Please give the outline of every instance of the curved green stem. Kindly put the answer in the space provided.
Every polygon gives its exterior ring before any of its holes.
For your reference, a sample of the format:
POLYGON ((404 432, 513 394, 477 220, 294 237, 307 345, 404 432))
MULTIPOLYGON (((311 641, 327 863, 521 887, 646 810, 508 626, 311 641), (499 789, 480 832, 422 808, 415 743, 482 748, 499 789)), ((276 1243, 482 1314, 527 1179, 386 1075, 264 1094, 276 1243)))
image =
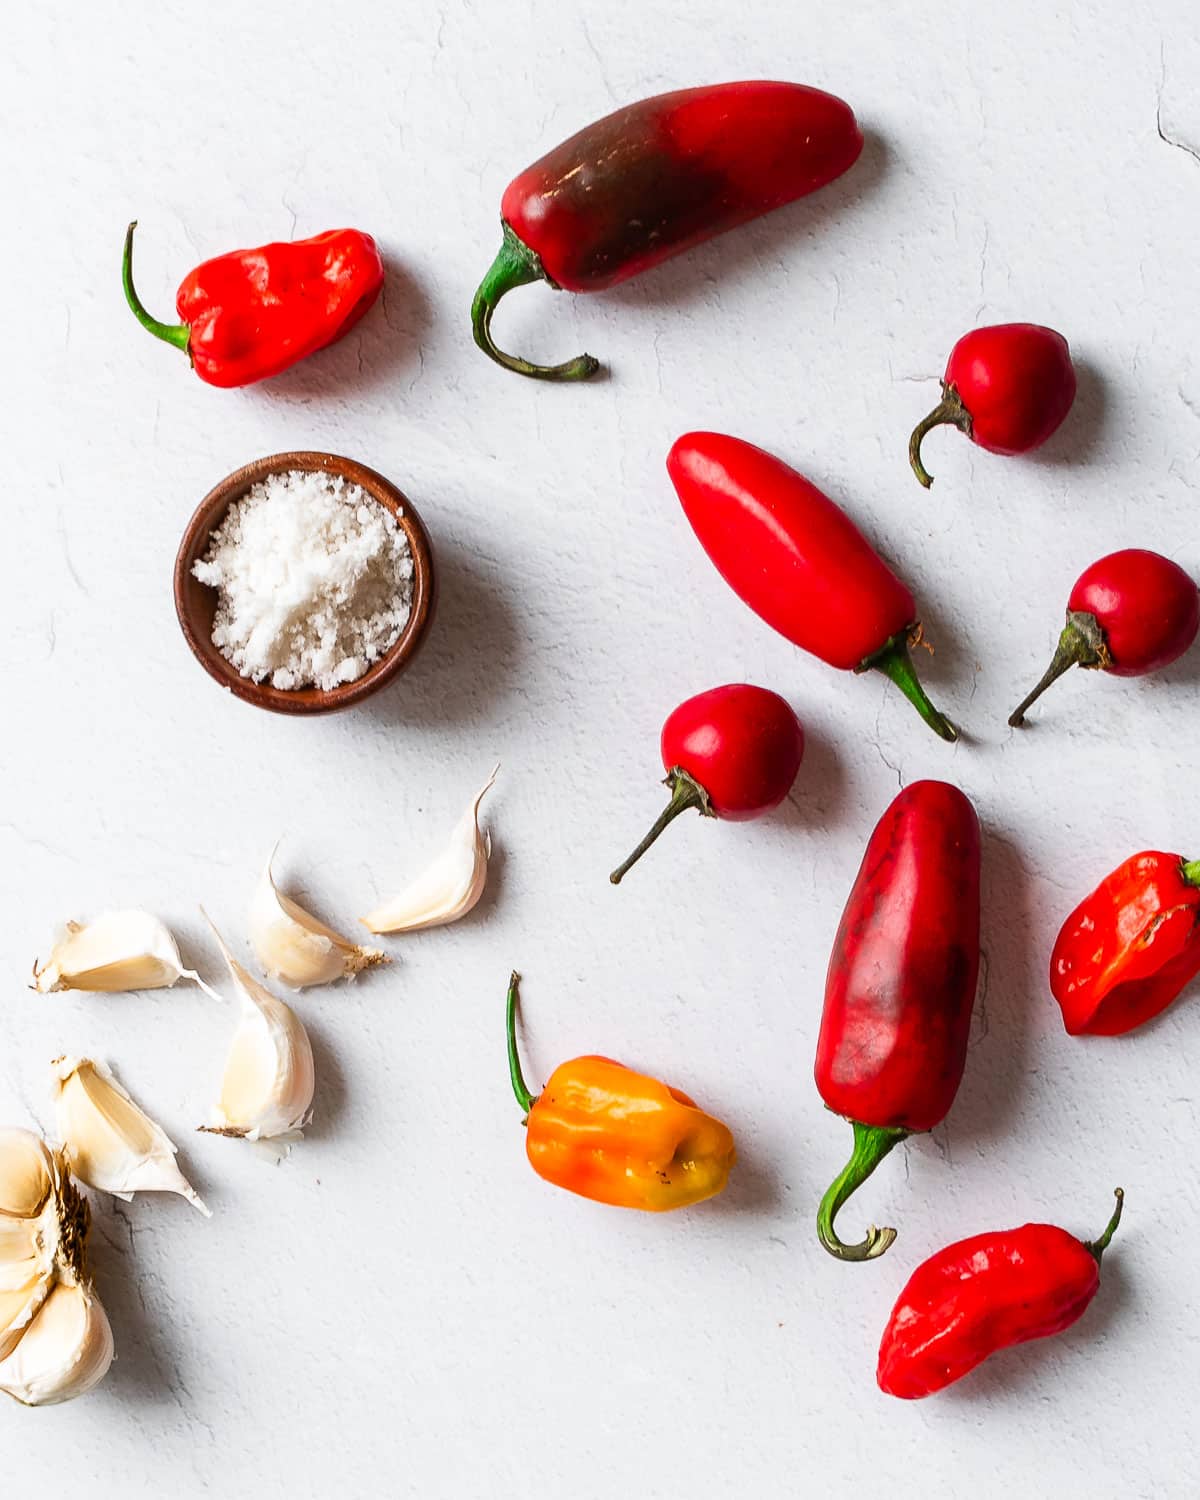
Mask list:
POLYGON ((490 329, 492 316, 499 301, 507 292, 540 279, 550 282, 538 257, 515 233, 507 223, 503 223, 503 245, 476 292, 472 306, 472 326, 475 343, 491 358, 506 369, 529 377, 552 381, 573 381, 587 379, 599 370, 599 362, 589 353, 555 366, 538 365, 501 351, 493 341, 490 329))
POLYGON ((511 974, 507 996, 506 1011, 507 1052, 511 1083, 516 1101, 526 1117, 538 1097, 529 1090, 524 1080, 517 1049, 515 1024, 520 977, 514 970, 511 974))
POLYGON ((927 433, 935 427, 941 425, 953 425, 970 437, 972 430, 972 419, 954 387, 950 385, 943 385, 943 398, 938 404, 914 429, 909 442, 909 462, 920 483, 927 489, 932 486, 933 479, 924 467, 921 456, 921 444, 927 433))
POLYGON ((137 226, 137 220, 128 225, 125 238, 122 263, 122 284, 127 303, 143 327, 158 338, 184 351, 189 353, 190 329, 187 325, 167 325, 152 317, 142 304, 134 287, 132 268, 132 249, 134 232, 137 226))
POLYGON ((671 789, 670 800, 649 831, 632 852, 610 875, 610 880, 615 886, 677 816, 688 809, 697 808, 703 816, 715 816, 706 790, 680 767, 673 767, 665 781, 671 789))
POLYGON ((912 630, 893 635, 878 652, 864 660, 856 670, 861 671, 872 669, 881 671, 898 687, 915 707, 924 721, 943 739, 952 742, 957 741, 959 733, 956 727, 933 706, 919 680, 909 653, 909 641, 914 638, 912 630))
POLYGON ((1183 880, 1190 885, 1200 888, 1200 860, 1183 863, 1181 871, 1183 880))
POLYGON ((852 1120, 854 1143, 850 1160, 823 1197, 817 1215, 818 1236, 823 1247, 833 1256, 846 1262, 860 1262, 877 1258, 886 1252, 896 1238, 896 1229, 870 1226, 862 1242, 847 1245, 836 1235, 833 1219, 847 1199, 869 1176, 894 1147, 911 1133, 903 1128, 873 1127, 852 1120))
POLYGON ((1101 1236, 1095 1241, 1088 1243, 1086 1247, 1099 1263, 1108 1247, 1120 1223, 1123 1211, 1124 1197, 1124 1190, 1119 1187, 1115 1189, 1116 1207, 1109 1222, 1101 1236))
POLYGON ((1069 611, 1051 662, 1039 681, 1008 718, 1010 727, 1020 727, 1024 722, 1025 713, 1050 685, 1076 664, 1090 669, 1107 666, 1111 662, 1102 628, 1095 616, 1089 613, 1069 611))

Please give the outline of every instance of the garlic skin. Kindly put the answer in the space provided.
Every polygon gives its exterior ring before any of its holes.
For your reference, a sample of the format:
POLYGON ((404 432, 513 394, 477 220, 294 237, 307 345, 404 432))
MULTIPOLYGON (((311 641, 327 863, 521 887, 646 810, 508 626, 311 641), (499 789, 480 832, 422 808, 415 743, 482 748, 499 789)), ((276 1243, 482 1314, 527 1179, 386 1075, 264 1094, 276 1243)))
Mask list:
POLYGON ((481 833, 478 824, 478 813, 483 798, 494 785, 499 769, 497 765, 461 817, 441 854, 396 897, 362 918, 362 923, 373 933, 411 932, 454 922, 471 911, 482 897, 486 885, 488 861, 491 853, 491 835, 481 833))
POLYGON ((212 1214, 182 1174, 176 1162, 177 1149, 162 1129, 141 1110, 104 1064, 90 1059, 63 1057, 52 1063, 52 1095, 55 1103, 57 1130, 63 1153, 74 1176, 91 1187, 130 1201, 138 1191, 165 1191, 179 1193, 208 1218, 212 1214))
POLYGON ((324 924, 277 889, 272 872, 274 850, 258 883, 251 906, 249 921, 250 942, 266 974, 297 990, 357 976, 361 971, 390 961, 381 950, 359 946, 324 924))
POLYGON ((310 1041, 303 1025, 292 1010, 257 981, 234 959, 218 933, 217 938, 241 1001, 241 1015, 227 1059, 220 1097, 206 1131, 251 1140, 298 1136, 309 1119, 315 1087, 315 1071, 310 1041))
POLYGON ((0 1364, 0 1390, 28 1406, 56 1405, 89 1392, 105 1377, 115 1355, 112 1328, 100 1301, 88 1284, 69 1279, 61 1279, 54 1286, 13 1351, 0 1364))
POLYGON ((67 922, 62 937, 56 942, 46 963, 34 967, 35 988, 42 993, 76 990, 103 992, 138 991, 172 986, 181 979, 188 979, 207 989, 197 972, 185 968, 175 939, 161 920, 143 911, 127 910, 105 913, 86 924, 67 922))

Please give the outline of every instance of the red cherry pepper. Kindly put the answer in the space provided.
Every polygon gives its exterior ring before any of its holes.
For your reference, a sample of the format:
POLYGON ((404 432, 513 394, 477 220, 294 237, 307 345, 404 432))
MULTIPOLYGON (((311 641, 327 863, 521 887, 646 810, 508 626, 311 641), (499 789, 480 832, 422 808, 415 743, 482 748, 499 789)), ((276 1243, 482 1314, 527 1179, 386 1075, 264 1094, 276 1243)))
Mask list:
POLYGON ((943 380, 943 400, 913 431, 909 447, 910 463, 920 482, 927 488, 934 482, 922 464, 920 449, 924 437, 935 425, 953 424, 981 448, 1008 456, 1027 452, 1043 444, 1063 422, 1075 399, 1077 382, 1066 339, 1054 330, 1035 324, 1017 323, 979 328, 963 336, 952 349, 943 380))
POLYGON ((900 1295, 885 1330, 880 1347, 877 1374, 880 1390, 903 1399, 920 1399, 962 1378, 997 1350, 1059 1333, 1078 1321, 1100 1287, 1100 1262, 1120 1222, 1125 1194, 1116 1189, 1116 1210, 1101 1237, 1086 1244, 1057 1226, 1030 1223, 1015 1229, 981 1234, 950 1245, 920 1264, 900 1295))
POLYGON ((924 720, 944 739, 957 740, 957 730, 932 706, 917 678, 907 649, 922 638, 913 594, 878 555, 847 515, 815 486, 778 459, 739 438, 708 432, 691 432, 676 440, 666 463, 686 515, 704 549, 726 582, 751 609, 789 640, 833 666, 858 672, 874 668, 888 675, 916 707, 924 720))
POLYGON ((141 325, 157 337, 187 352, 197 375, 208 384, 224 388, 244 386, 278 374, 309 355, 337 341, 357 323, 375 301, 382 286, 385 268, 373 237, 355 229, 334 230, 303 240, 232 252, 204 262, 184 278, 176 296, 180 325, 162 324, 146 311, 133 287, 132 244, 136 221, 126 231, 122 272, 125 298, 141 325))
POLYGON ((1188 863, 1178 854, 1144 850, 1123 862, 1069 915, 1056 940, 1050 963, 1050 986, 1069 1034, 1114 1035, 1131 1031, 1162 1012, 1200 972, 1200 860, 1188 863))
POLYGON ((897 1144, 913 1132, 927 1132, 941 1122, 953 1103, 964 1069, 980 959, 980 830, 974 807, 961 791, 941 781, 921 781, 908 786, 893 802, 874 831, 844 911, 829 964, 815 1070, 816 1085, 827 1107, 850 1120, 854 1134, 853 1157, 823 1197, 818 1214, 818 1235, 825 1249, 842 1260, 861 1261, 883 1255, 895 1238, 895 1229, 871 1227, 861 1244, 845 1245, 834 1231, 834 1218, 845 1201, 897 1144))
POLYGON ((813 88, 782 82, 740 82, 671 92, 629 105, 584 128, 513 179, 501 199, 503 245, 474 298, 472 318, 475 343, 496 362, 517 373, 548 380, 583 380, 596 372, 599 363, 588 354, 548 368, 504 353, 493 343, 489 325, 499 299, 514 288, 544 278, 553 288, 586 293, 606 289, 708 239, 817 190, 845 172, 859 156, 864 140, 851 109, 843 101, 813 88))
POLYGON ((666 719, 661 733, 661 754, 671 798, 645 838, 609 878, 616 885, 669 824, 683 811, 696 807, 703 816, 738 821, 754 819, 774 809, 784 800, 798 773, 804 751, 804 730, 789 704, 776 693, 750 684, 730 684, 701 693, 678 706, 666 719))
POLYGON ((1090 566, 1075 583, 1068 601, 1066 623, 1048 670, 1007 721, 1015 727, 1024 723, 1024 713, 1046 688, 1073 665, 1108 671, 1116 676, 1139 676, 1172 663, 1190 647, 1200 630, 1200 593, 1191 577, 1170 560, 1152 551, 1129 549, 1105 556, 1090 566))

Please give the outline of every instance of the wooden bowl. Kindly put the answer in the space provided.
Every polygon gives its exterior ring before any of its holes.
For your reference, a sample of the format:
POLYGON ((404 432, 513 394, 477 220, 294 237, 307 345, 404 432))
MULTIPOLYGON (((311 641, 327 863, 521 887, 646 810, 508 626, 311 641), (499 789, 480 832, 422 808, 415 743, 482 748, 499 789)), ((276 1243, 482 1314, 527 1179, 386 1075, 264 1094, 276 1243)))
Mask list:
POLYGON ((334 712, 361 702, 400 675, 413 659, 431 625, 436 599, 436 579, 429 537, 415 509, 405 496, 380 474, 353 460, 321 452, 292 452, 261 458, 228 475, 206 495, 191 518, 179 548, 174 569, 174 597, 180 626, 192 653, 215 681, 242 700, 273 712, 301 715, 334 712), (393 514, 408 540, 413 562, 413 592, 410 618, 395 644, 358 679, 327 691, 312 687, 286 691, 242 676, 212 642, 212 630, 218 599, 217 591, 193 577, 193 564, 207 552, 212 532, 220 525, 230 505, 270 474, 289 471, 321 472, 337 475, 361 488, 393 514))

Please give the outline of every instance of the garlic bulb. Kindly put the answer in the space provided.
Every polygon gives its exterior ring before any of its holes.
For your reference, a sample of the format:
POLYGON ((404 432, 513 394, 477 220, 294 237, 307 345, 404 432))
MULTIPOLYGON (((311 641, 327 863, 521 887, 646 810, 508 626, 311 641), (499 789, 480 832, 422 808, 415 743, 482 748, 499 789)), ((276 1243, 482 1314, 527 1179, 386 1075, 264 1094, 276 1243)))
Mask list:
POLYGON ((314 1065, 310 1041, 302 1023, 290 1008, 255 980, 232 956, 218 933, 217 937, 243 1007, 227 1060, 219 1101, 213 1111, 209 1132, 253 1140, 298 1135, 310 1117, 315 1085, 314 1065))
POLYGON ((268 977, 275 978, 294 989, 328 983, 344 977, 352 978, 365 969, 390 961, 381 950, 359 946, 325 925, 277 889, 272 872, 273 854, 259 881, 251 907, 249 925, 251 944, 268 977))
POLYGON ((471 911, 480 899, 485 889, 491 846, 490 834, 481 834, 478 824, 478 811, 483 798, 495 783, 499 768, 498 764, 461 817, 441 854, 397 896, 360 920, 374 933, 410 932, 454 922, 471 911))
POLYGON ((46 963, 33 969, 36 989, 43 993, 70 990, 121 992, 173 986, 182 977, 207 988, 197 974, 184 966, 174 937, 161 921, 147 912, 129 910, 106 913, 86 924, 67 922, 63 936, 55 944, 46 963))
POLYGON ((54 1061, 52 1090, 57 1112, 57 1128, 64 1155, 74 1176, 87 1185, 129 1201, 137 1191, 165 1191, 179 1193, 209 1218, 211 1213, 184 1177, 176 1162, 176 1147, 161 1129, 134 1102, 105 1065, 92 1060, 66 1057, 54 1061))
POLYGON ((114 1342, 111 1327, 102 1305, 90 1286, 71 1279, 58 1280, 13 1351, 0 1364, 0 1390, 28 1406, 56 1405, 89 1392, 105 1377, 114 1357, 114 1342))

